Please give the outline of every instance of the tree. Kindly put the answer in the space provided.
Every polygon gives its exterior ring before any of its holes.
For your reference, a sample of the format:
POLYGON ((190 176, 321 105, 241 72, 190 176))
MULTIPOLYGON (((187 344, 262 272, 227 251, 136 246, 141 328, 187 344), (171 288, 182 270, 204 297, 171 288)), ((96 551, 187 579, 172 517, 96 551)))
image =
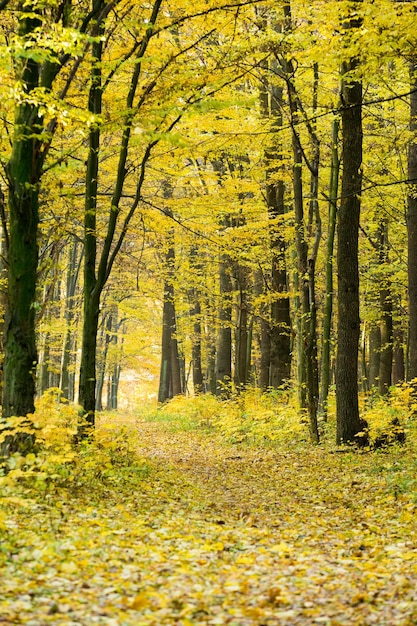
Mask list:
MULTIPOLYGON (((280 231, 282 217, 285 213, 285 188, 283 166, 281 133, 283 125, 283 110, 284 104, 282 80, 277 78, 279 65, 277 59, 273 57, 264 62, 264 74, 262 78, 261 99, 261 115, 270 122, 270 140, 264 154, 266 183, 265 188, 265 197, 268 211, 271 258, 270 281, 270 293, 271 305, 268 317, 261 316, 261 365, 260 386, 264 389, 270 387, 278 389, 289 382, 291 370, 291 333, 290 300, 288 294, 288 284, 285 237, 280 231)), ((282 25, 272 11, 272 29, 276 32, 282 31, 282 25)))
POLYGON ((413 380, 417 378, 417 142, 416 138, 417 128, 417 57, 412 57, 409 62, 410 80, 410 125, 411 137, 408 148, 408 180, 407 213, 408 257, 408 293, 409 315, 409 343, 408 366, 408 379, 413 380))
POLYGON ((35 330, 35 294, 38 257, 37 231, 39 219, 39 188, 42 164, 42 143, 41 136, 42 122, 39 115, 39 108, 31 97, 41 83, 41 64, 32 52, 37 32, 42 22, 36 1, 27 5, 23 2, 19 4, 18 35, 22 48, 28 50, 27 57, 15 62, 16 77, 21 90, 21 97, 16 106, 12 152, 7 166, 9 226, 8 247, 8 295, 5 330, 4 388, 3 399, 3 417, 14 415, 23 416, 34 412, 35 376, 37 357, 35 330))
MULTIPOLYGON (((167 248, 164 261, 165 271, 162 324, 161 359, 161 364, 159 384, 158 402, 162 403, 171 398, 182 393, 180 366, 176 328, 175 292, 174 288, 175 264, 174 232, 171 225, 166 240, 167 248)), ((172 218, 172 213, 168 208, 167 215, 172 218)))
MULTIPOLYGON (((358 394, 358 354, 360 327, 359 310, 359 279, 358 252, 360 205, 362 185, 362 83, 355 75, 359 62, 357 58, 348 58, 342 65, 341 111, 342 129, 342 172, 341 195, 337 229, 338 245, 337 253, 338 293, 337 360, 336 366, 337 443, 351 443, 362 439, 357 437, 363 430, 364 425, 359 415, 358 394)), ((362 20, 358 15, 362 3, 353 1, 349 8, 349 14, 343 17, 343 36, 351 41, 362 24, 362 20)))

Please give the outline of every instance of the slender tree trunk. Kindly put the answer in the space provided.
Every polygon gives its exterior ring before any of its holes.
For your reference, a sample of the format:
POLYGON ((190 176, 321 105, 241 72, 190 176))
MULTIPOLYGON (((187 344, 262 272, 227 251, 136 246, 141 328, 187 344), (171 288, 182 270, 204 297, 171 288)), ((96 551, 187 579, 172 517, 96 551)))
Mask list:
MULTIPOLYGON (((336 384, 337 418, 337 443, 365 442, 366 437, 357 437, 363 430, 364 425, 359 415, 358 396, 358 355, 360 330, 359 307, 359 283, 358 250, 361 192, 362 184, 362 85, 360 81, 352 79, 351 74, 358 68, 358 60, 352 59, 342 65, 342 113, 342 185, 338 224, 338 251, 337 256, 338 278, 338 312, 336 384)), ((353 31, 361 26, 362 21, 355 16, 355 9, 361 2, 351 3, 350 9, 352 13, 346 19, 344 24, 345 36, 349 38, 349 31, 353 31)))
POLYGON ((333 303, 334 298, 333 289, 333 266, 334 248, 337 214, 337 201, 339 181, 340 162, 338 148, 339 120, 334 118, 332 126, 332 148, 331 167, 329 189, 329 219, 327 243, 326 258, 325 296, 323 316, 323 327, 321 371, 319 402, 319 413, 326 421, 327 417, 327 406, 331 375, 331 338, 333 303))
POLYGON ((7 293, 6 289, 7 281, 7 269, 8 247, 8 236, 7 223, 8 221, 4 194, 0 187, 0 286, 1 284, 0 291, 0 407, 3 402, 3 393, 4 381, 3 377, 4 359, 5 333, 5 316, 7 308, 7 293))
MULTIPOLYGON (((147 163, 150 157, 152 150, 159 140, 155 139, 147 144, 141 161, 139 177, 133 202, 124 220, 119 236, 116 238, 116 229, 120 215, 120 204, 127 175, 129 171, 127 162, 135 109, 135 98, 141 74, 142 60, 154 31, 154 25, 159 13, 162 0, 154 0, 147 29, 139 45, 126 99, 126 109, 118 159, 117 169, 108 218, 106 233, 97 266, 97 242, 96 221, 99 159, 100 145, 100 117, 102 106, 102 62, 104 18, 113 5, 103 0, 92 0, 93 15, 97 15, 95 38, 92 45, 92 62, 88 109, 97 117, 91 125, 89 136, 89 151, 87 163, 85 200, 84 237, 85 260, 84 265, 84 318, 81 353, 79 399, 87 424, 93 426, 95 421, 96 355, 97 333, 101 295, 139 202, 147 163)), ((171 125, 173 127, 178 119, 177 117, 171 125)), ((83 436, 82 428, 79 436, 83 436)))
MULTIPOLYGON (((313 125, 307 121, 308 128, 313 146, 313 158, 311 163, 303 149, 297 129, 301 112, 305 115, 297 93, 294 80, 295 68, 291 58, 284 58, 282 65, 287 85, 292 133, 293 163, 293 182, 295 245, 297 261, 297 275, 295 279, 295 286, 300 295, 295 300, 297 307, 297 373, 300 407, 301 411, 308 410, 310 437, 313 443, 319 443, 317 419, 318 397, 318 375, 316 329, 316 303, 310 298, 315 298, 315 264, 321 232, 317 198, 318 182, 319 144, 313 125), (311 176, 310 188, 311 196, 309 215, 309 229, 312 230, 313 220, 316 224, 315 242, 309 257, 307 234, 304 213, 302 168, 304 160, 308 166, 311 176)), ((285 31, 291 32, 292 26, 291 4, 288 0, 283 6, 285 31)), ((315 65, 314 72, 313 109, 316 105, 317 101, 318 69, 315 65)))
MULTIPOLYGON (((381 316, 380 323, 381 349, 379 373, 379 392, 382 396, 387 394, 391 385, 392 379, 393 345, 393 329, 392 300, 391 291, 389 283, 389 277, 385 275, 383 284, 380 290, 380 306, 381 316)), ((380 224, 379 231, 379 245, 380 251, 379 256, 380 264, 387 268, 389 267, 388 248, 388 223, 386 219, 380 224)))
POLYGON ((232 310, 231 302, 232 288, 232 284, 230 272, 231 264, 229 256, 224 252, 220 261, 219 273, 220 295, 219 318, 219 328, 217 333, 216 356, 216 395, 226 397, 230 394, 232 378, 232 310))
MULTIPOLYGON (((258 315, 259 319, 259 334, 258 339, 260 356, 259 361, 258 385, 262 391, 266 391, 270 385, 270 329, 269 316, 266 303, 262 302, 260 306, 260 311, 258 315)), ((266 291, 265 280, 262 272, 258 270, 255 275, 254 288, 256 297, 262 296, 266 291)))
MULTIPOLYGON (((395 385, 405 381, 405 352, 404 348, 405 342, 405 334, 403 328, 399 324, 394 326, 393 339, 393 356, 392 379, 392 384, 395 385)), ((398 308, 400 303, 396 300, 394 300, 394 305, 398 308)))
POLYGON ((103 411, 103 399, 104 385, 106 377, 107 361, 109 346, 113 337, 112 333, 113 327, 114 320, 111 311, 103 321, 101 343, 99 351, 100 355, 97 368, 98 372, 97 379, 96 398, 95 411, 103 411))
MULTIPOLYGON (((176 333, 176 320, 174 282, 175 266, 174 231, 170 228, 167 238, 167 243, 168 247, 165 259, 165 269, 166 275, 164 285, 164 297, 162 327, 161 361, 160 380, 158 396, 158 402, 165 402, 166 400, 182 393, 180 363, 176 333)), ((172 217, 172 213, 167 209, 167 214, 172 217)))
POLYGON ((407 223, 408 245, 408 296, 409 312, 408 365, 408 380, 412 381, 417 379, 417 141, 415 137, 417 130, 417 55, 410 60, 410 129, 412 136, 408 148, 408 178, 409 182, 407 202, 407 223))
MULTIPOLYGON (((91 126, 89 136, 89 147, 86 176, 84 227, 84 296, 83 319, 82 348, 80 368, 79 393, 79 401, 83 409, 85 419, 88 425, 95 426, 96 360, 97 338, 101 289, 97 281, 96 271, 97 243, 96 227, 97 221, 97 203, 100 139, 100 128, 99 121, 95 120, 91 126)), ((101 37, 102 27, 99 27, 96 40, 92 43, 92 57, 91 82, 89 94, 88 107, 89 112, 96 116, 100 116, 102 111, 102 64, 103 43, 101 37)), ((93 11, 99 14, 104 6, 105 0, 93 0, 92 5, 93 11)))
POLYGON ((378 389, 379 385, 379 379, 381 355, 381 326, 379 325, 372 324, 369 331, 369 358, 368 373, 367 380, 368 378, 367 390, 378 389))
POLYGON ((237 307, 235 361, 235 367, 234 380, 236 389, 243 389, 247 383, 249 374, 247 357, 248 353, 248 343, 249 339, 248 324, 248 292, 249 290, 248 269, 238 265, 235 275, 237 286, 237 307))
MULTIPOLYGON (((261 99, 261 110, 264 117, 269 120, 271 136, 270 142, 264 154, 266 170, 266 202, 268 210, 270 245, 272 255, 271 262, 271 282, 270 291, 271 303, 269 329, 269 337, 267 336, 268 328, 265 318, 261 318, 261 363, 260 386, 263 390, 268 387, 279 388, 289 381, 291 366, 291 331, 290 302, 288 294, 288 281, 286 263, 286 242, 280 231, 281 226, 279 220, 285 212, 284 195, 285 190, 283 178, 278 175, 282 167, 282 147, 280 137, 283 124, 283 87, 277 84, 270 83, 269 72, 278 74, 278 64, 276 60, 272 60, 266 69, 268 73, 264 76, 264 85, 260 95, 261 99)), ((277 20, 274 27, 277 31, 283 30, 277 20)))
POLYGON ((65 320, 65 331, 63 344, 61 368, 60 389, 64 398, 70 401, 74 401, 74 376, 73 369, 75 365, 74 358, 76 343, 76 331, 74 324, 77 313, 75 300, 76 294, 76 290, 81 263, 81 256, 77 239, 74 239, 69 248, 66 287, 66 300, 64 316, 65 320))
MULTIPOLYGON (((201 302, 199 289, 196 285, 189 289, 190 312, 193 328, 192 339, 192 372, 194 393, 198 395, 203 392, 204 381, 203 377, 202 360, 202 339, 201 316, 201 302)), ((201 266, 198 262, 198 249, 194 245, 190 254, 190 265, 200 281, 201 278, 201 266)))

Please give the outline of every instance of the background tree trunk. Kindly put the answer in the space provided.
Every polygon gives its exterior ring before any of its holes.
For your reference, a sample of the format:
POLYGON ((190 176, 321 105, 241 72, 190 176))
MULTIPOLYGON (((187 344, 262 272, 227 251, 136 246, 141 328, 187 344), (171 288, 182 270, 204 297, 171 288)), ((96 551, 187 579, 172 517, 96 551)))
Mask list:
POLYGON ((217 334, 216 355, 216 395, 224 397, 230 396, 232 377, 232 307, 231 303, 232 291, 232 282, 230 273, 231 265, 231 261, 228 255, 223 253, 220 261, 219 270, 220 300, 218 316, 219 316, 219 326, 217 334))

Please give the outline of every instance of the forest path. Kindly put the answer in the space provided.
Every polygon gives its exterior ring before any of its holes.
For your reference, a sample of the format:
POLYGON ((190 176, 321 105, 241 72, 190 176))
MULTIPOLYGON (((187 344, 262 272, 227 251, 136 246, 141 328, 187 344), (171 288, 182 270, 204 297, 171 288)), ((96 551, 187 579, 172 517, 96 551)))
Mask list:
POLYGON ((86 489, 57 488, 31 504, 16 508, 3 523, 7 529, 0 551, 0 623, 33 626, 199 626, 306 626, 323 624, 329 626, 411 626, 417 623, 417 545, 416 504, 401 492, 401 451, 384 454, 342 454, 308 446, 286 450, 225 444, 216 433, 187 432, 168 424, 137 421, 129 424, 133 436, 127 447, 138 446, 139 463, 120 450, 113 469, 86 489))
POLYGON ((169 467, 186 482, 182 487, 177 484, 176 498, 180 507, 188 507, 190 516, 206 524, 214 534, 219 547, 213 559, 218 562, 218 584, 228 599, 225 603, 229 610, 219 622, 208 619, 200 623, 262 624, 327 624, 333 626, 347 624, 363 625, 368 624, 410 626, 417 623, 417 530, 414 503, 399 498, 398 485, 390 480, 399 469, 399 462, 383 455, 340 453, 310 447, 285 450, 227 445, 217 435, 191 432, 172 432, 166 424, 145 423, 139 426, 143 453, 165 472, 169 467), (220 563, 230 565, 226 579, 220 563))

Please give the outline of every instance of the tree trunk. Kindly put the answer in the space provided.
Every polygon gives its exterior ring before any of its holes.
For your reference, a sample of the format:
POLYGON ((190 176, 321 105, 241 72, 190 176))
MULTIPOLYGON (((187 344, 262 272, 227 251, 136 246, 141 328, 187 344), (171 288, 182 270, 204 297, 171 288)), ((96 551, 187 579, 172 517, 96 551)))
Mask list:
MULTIPOLYGON (((35 334, 35 292, 37 279, 38 253, 37 233, 39 218, 39 188, 41 173, 40 144, 41 121, 36 104, 30 103, 30 93, 39 86, 40 68, 39 64, 29 57, 16 65, 17 78, 21 80, 23 89, 28 96, 28 101, 22 100, 16 107, 12 153, 6 169, 9 189, 8 201, 9 219, 8 280, 7 308, 5 322, 5 349, 3 405, 3 417, 15 416, 25 416, 34 412, 35 380, 37 357, 35 334)), ((35 36, 35 32, 42 22, 36 17, 36 4, 21 3, 22 14, 19 21, 18 34, 22 41, 30 42, 35 36)), ((5 453, 11 452, 13 445, 10 440, 5 453)), ((31 445, 30 437, 22 447, 31 445)))
POLYGON ((231 264, 229 256, 224 252, 220 261, 219 273, 220 295, 219 320, 219 326, 217 335, 216 356, 216 395, 223 397, 228 397, 231 391, 232 373, 232 308, 231 304, 232 284, 230 273, 231 264))
MULTIPOLYGON (((165 267, 166 275, 164 285, 164 296, 162 326, 161 359, 160 380, 158 396, 158 402, 162 403, 171 398, 182 393, 181 374, 180 364, 176 334, 176 317, 174 297, 174 285, 173 283, 175 271, 175 255, 173 235, 173 230, 170 228, 167 238, 168 244, 168 248, 165 259, 165 267)), ((167 209, 167 214, 173 216, 167 209)))
POLYGON ((381 326, 379 325, 372 324, 369 331, 369 363, 367 380, 368 378, 367 390, 378 389, 379 385, 379 379, 381 355, 381 326))
MULTIPOLYGON (((352 59, 342 64, 342 109, 341 113, 342 123, 342 185, 338 224, 338 248, 337 257, 338 279, 338 311, 336 383, 337 423, 336 439, 338 444, 355 442, 364 443, 367 438, 357 435, 363 431, 364 424, 359 415, 358 396, 358 358, 360 327, 359 310, 359 283, 358 250, 360 206, 362 179, 362 85, 360 81, 352 79, 351 74, 358 68, 358 60, 352 59)), ((352 13, 346 20, 344 36, 348 37, 349 32, 360 27, 362 21, 354 16, 354 9, 359 3, 352 3, 351 9, 352 13)))
MULTIPOLYGON (((286 242, 280 231, 280 217, 285 214, 284 193, 284 179, 279 177, 279 173, 282 168, 282 147, 280 137, 283 124, 282 110, 283 106, 283 88, 279 85, 270 83, 269 72, 273 75, 278 73, 278 62, 274 60, 265 68, 267 72, 264 77, 264 84, 261 93, 261 110, 264 117, 270 121, 271 140, 264 154, 266 170, 266 202, 268 211, 271 258, 271 281, 270 292, 271 302, 269 332, 267 337, 268 330, 266 320, 261 317, 261 363, 260 386, 263 390, 268 387, 279 388, 289 381, 291 366, 291 333, 290 302, 288 294, 288 281, 286 265, 286 242)), ((282 30, 282 26, 276 21, 274 27, 278 32, 282 30)))
MULTIPOLYGON (((266 391, 270 385, 270 364, 271 360, 270 355, 270 328, 269 317, 266 303, 262 302, 260 306, 260 311, 258 315, 259 319, 259 332, 258 341, 260 354, 259 363, 258 385, 262 391, 266 391)), ((255 296, 258 297, 262 295, 266 292, 265 280, 261 271, 257 271, 255 275, 254 287, 255 289, 255 296)))
MULTIPOLYGON (((90 426, 94 426, 95 421, 96 367, 96 354, 100 299, 102 286, 98 284, 96 273, 97 243, 96 227, 97 221, 97 203, 100 139, 100 128, 99 121, 95 120, 91 125, 89 135, 89 149, 87 163, 85 197, 84 228, 84 251, 85 255, 83 288, 84 294, 82 346, 80 369, 79 392, 79 402, 83 410, 86 423, 90 426)), ((89 93, 88 108, 89 112, 96 116, 100 116, 102 111, 102 62, 103 43, 101 37, 103 26, 99 26, 96 38, 92 44, 92 54, 91 83, 89 93)), ((104 0, 93 0, 91 9, 98 14, 104 6, 104 0)))
POLYGON ((201 319, 201 307, 198 295, 193 289, 193 302, 190 310, 190 314, 193 319, 192 350, 192 372, 194 393, 197 395, 203 392, 204 386, 202 363, 202 347, 201 342, 202 342, 201 319))
POLYGON ((73 370, 75 365, 74 361, 74 357, 76 346, 76 338, 77 334, 74 325, 77 313, 75 300, 77 283, 82 260, 77 239, 74 238, 73 242, 71 243, 68 255, 68 261, 66 287, 66 300, 64 316, 65 320, 65 331, 63 344, 61 368, 60 389, 63 397, 70 401, 74 401, 75 389, 75 378, 73 370))
POLYGON ((106 377, 108 350, 113 337, 112 333, 113 327, 113 317, 111 311, 103 321, 101 343, 99 350, 100 357, 96 366, 98 372, 97 379, 96 396, 95 411, 103 411, 103 397, 104 385, 106 377))
POLYGON ((331 375, 331 370, 330 366, 332 317, 334 296, 333 291, 333 267, 334 245, 337 216, 337 201, 339 182, 340 161, 338 151, 339 119, 334 119, 332 126, 332 148, 331 167, 329 189, 329 218, 326 259, 325 297, 323 316, 323 328, 320 389, 319 398, 319 415, 325 420, 327 420, 327 406, 331 375))
POLYGON ((247 385, 249 373, 248 366, 248 343, 249 339, 248 322, 248 296, 249 282, 248 269, 242 266, 238 266, 235 273, 235 277, 237 285, 237 299, 236 331, 235 354, 235 361, 234 382, 237 390, 242 389, 247 385))
MULTIPOLYGON (((193 388, 195 394, 197 395, 203 392, 204 381, 203 377, 202 360, 202 339, 201 316, 201 297, 199 289, 196 285, 189 289, 190 315, 193 327, 193 331, 191 339, 192 345, 192 366, 193 388)), ((194 274, 201 280, 201 266, 198 260, 198 250, 197 246, 193 246, 190 253, 190 264, 194 274)))
MULTIPOLYGON (((379 392, 382 396, 387 394, 392 383, 393 342, 393 329, 392 300, 391 291, 389 283, 389 276, 385 276, 383 285, 380 290, 380 308, 381 314, 380 323, 381 349, 379 373, 379 392)), ((388 250, 388 223, 385 219, 380 225, 379 230, 379 258, 380 264, 385 266, 388 270, 389 265, 388 250)))
MULTIPOLYGON (((303 151, 297 129, 299 118, 299 110, 298 99, 294 82, 295 69, 291 60, 287 59, 284 63, 288 93, 292 130, 293 166, 293 183, 294 205, 295 244, 297 257, 297 282, 300 295, 300 305, 297 317, 297 327, 298 363, 297 367, 300 404, 301 411, 308 410, 310 437, 313 443, 319 443, 319 437, 317 421, 318 387, 317 353, 315 336, 316 330, 315 325, 316 321, 315 302, 309 298, 315 298, 314 278, 315 264, 315 252, 308 259, 308 247, 304 214, 303 187, 303 151)), ((284 7, 284 15, 287 29, 291 29, 291 8, 289 2, 284 7)), ((317 174, 318 162, 315 168, 311 167, 309 172, 317 174)), ((312 184, 316 185, 316 179, 312 179, 312 184)))
POLYGON ((407 202, 407 224, 408 246, 408 293, 409 315, 408 380, 412 381, 417 378, 417 142, 416 138, 417 128, 417 56, 411 59, 410 64, 410 129, 412 136, 408 148, 408 178, 409 184, 407 202))

